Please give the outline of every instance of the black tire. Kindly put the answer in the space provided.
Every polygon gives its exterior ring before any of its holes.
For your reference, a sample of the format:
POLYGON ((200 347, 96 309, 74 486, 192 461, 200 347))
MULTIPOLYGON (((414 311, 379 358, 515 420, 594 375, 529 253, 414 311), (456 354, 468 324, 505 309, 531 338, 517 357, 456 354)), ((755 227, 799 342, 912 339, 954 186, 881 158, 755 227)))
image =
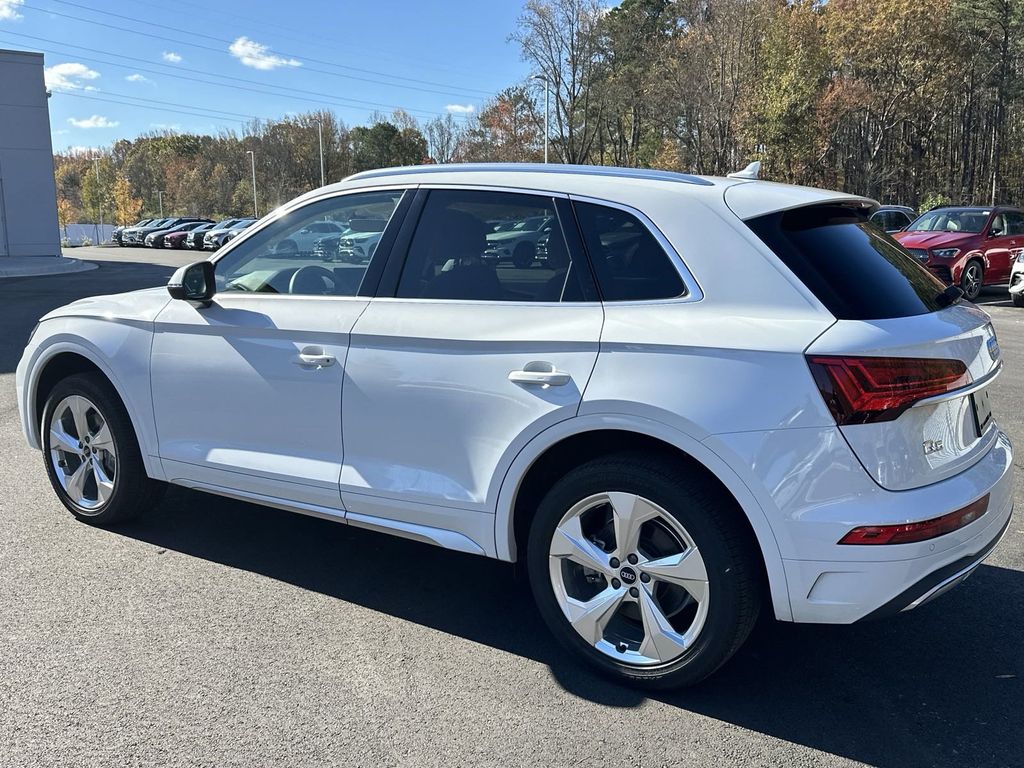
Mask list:
POLYGON ((293 257, 298 255, 298 251, 297 244, 292 239, 287 239, 280 242, 275 246, 274 255, 288 257, 293 257))
POLYGON ((513 264, 517 269, 525 269, 531 266, 535 260, 536 254, 536 250, 532 243, 522 242, 514 250, 512 258, 513 264))
POLYGON ((105 377, 96 372, 71 375, 57 383, 51 392, 44 407, 42 425, 43 457, 48 477, 60 501, 80 521, 103 527, 128 520, 158 504, 166 488, 165 484, 148 477, 130 418, 117 392, 105 377), (110 430, 117 456, 117 462, 113 493, 105 503, 92 509, 86 509, 78 505, 63 488, 55 472, 51 459, 51 443, 49 426, 54 410, 69 395, 81 395, 93 403, 104 418, 110 430))
POLYGON ((974 301, 980 295, 984 282, 984 268, 980 261, 976 260, 972 260, 967 263, 961 275, 960 286, 964 293, 964 298, 970 301, 974 301))
POLYGON ((569 472, 553 486, 541 502, 531 524, 526 559, 532 590, 542 617, 559 642, 608 677, 642 688, 663 689, 692 685, 711 675, 739 649, 756 623, 761 603, 763 572, 753 536, 736 501, 705 476, 682 463, 636 453, 624 453, 593 460, 569 472), (571 507, 589 496, 610 491, 621 491, 638 494, 658 504, 686 529, 703 556, 707 570, 710 600, 705 624, 693 644, 682 655, 659 666, 638 666, 620 662, 593 647, 570 625, 556 599, 549 572, 549 548, 557 525, 571 507))
POLYGON ((1024 294, 1017 293, 1019 294, 1011 294, 1012 302, 1015 307, 1024 307, 1024 294))

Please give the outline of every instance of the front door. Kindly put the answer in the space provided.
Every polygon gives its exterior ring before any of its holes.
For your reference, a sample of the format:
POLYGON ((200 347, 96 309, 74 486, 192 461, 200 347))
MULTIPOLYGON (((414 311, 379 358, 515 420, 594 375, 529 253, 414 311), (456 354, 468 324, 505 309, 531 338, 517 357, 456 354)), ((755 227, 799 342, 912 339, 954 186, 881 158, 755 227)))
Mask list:
POLYGON ((383 230, 401 198, 402 191, 378 191, 322 198, 291 211, 232 246, 216 264, 217 293, 210 307, 197 307, 185 301, 171 301, 157 318, 151 360, 153 397, 160 457, 169 480, 213 490, 232 491, 299 504, 342 509, 338 486, 342 457, 341 401, 350 330, 368 300, 357 295, 368 264, 331 262, 328 244, 317 253, 300 253, 280 244, 311 222, 332 221, 344 228, 352 219, 379 221, 383 230))
POLYGON ((584 261, 570 257, 559 213, 562 204, 543 194, 450 189, 429 191, 397 282, 388 296, 373 299, 353 329, 343 407, 345 459, 340 486, 350 521, 371 523, 380 518, 461 533, 483 549, 493 548, 493 517, 490 513, 501 477, 500 469, 533 437, 551 425, 575 415, 597 357, 603 316, 584 261), (520 224, 536 216, 551 221, 551 229, 540 236, 520 224))

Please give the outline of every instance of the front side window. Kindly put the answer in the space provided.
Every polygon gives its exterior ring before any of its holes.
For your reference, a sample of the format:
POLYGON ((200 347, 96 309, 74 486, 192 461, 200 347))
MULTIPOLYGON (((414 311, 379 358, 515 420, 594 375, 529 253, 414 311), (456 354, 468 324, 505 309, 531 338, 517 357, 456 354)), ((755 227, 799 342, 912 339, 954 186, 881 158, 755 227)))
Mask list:
POLYGON ((630 301, 653 300, 680 297, 686 294, 685 284, 670 257, 651 232, 636 216, 624 210, 597 204, 577 202, 574 205, 582 236, 592 262, 602 297, 606 301, 630 301))
POLYGON ((400 189, 344 195, 318 201, 289 212, 234 248, 215 264, 218 292, 247 292, 308 295, 353 296, 357 294, 370 260, 403 193, 400 189))
POLYGON ((539 195, 471 190, 431 190, 410 245, 396 295, 400 298, 518 302, 543 302, 576 301, 583 299, 578 266, 572 263, 553 199, 539 195))

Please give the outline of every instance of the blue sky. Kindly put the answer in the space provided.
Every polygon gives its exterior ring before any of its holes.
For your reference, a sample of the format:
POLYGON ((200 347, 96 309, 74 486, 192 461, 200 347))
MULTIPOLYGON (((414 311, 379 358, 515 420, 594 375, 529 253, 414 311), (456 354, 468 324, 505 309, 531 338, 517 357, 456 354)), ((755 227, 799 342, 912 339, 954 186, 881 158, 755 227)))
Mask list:
POLYGON ((406 109, 422 122, 447 112, 470 117, 496 91, 525 79, 529 73, 516 45, 506 40, 523 8, 520 0, 447 0, 431 3, 396 0, 132 0, 0 0, 0 48, 42 51, 45 55, 54 150, 102 146, 154 130, 213 133, 223 128, 239 130, 250 117, 279 118, 290 113, 329 108, 349 125, 364 123, 373 111, 390 112, 395 106, 406 109))

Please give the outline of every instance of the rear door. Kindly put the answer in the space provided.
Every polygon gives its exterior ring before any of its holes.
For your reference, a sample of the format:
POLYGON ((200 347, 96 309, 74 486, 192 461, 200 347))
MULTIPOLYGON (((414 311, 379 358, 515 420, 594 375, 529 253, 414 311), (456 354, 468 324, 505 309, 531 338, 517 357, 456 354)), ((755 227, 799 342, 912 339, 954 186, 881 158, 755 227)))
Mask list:
POLYGON ((1013 211, 1002 211, 993 218, 992 236, 987 245, 986 251, 987 263, 986 284, 998 284, 1008 282, 1015 254, 1024 244, 1024 214, 1013 211))
POLYGON ((996 285, 1000 283, 1006 283, 1010 281, 1010 269, 1013 260, 1011 254, 1019 237, 1013 233, 1020 222, 1016 218, 1012 219, 1013 214, 1008 211, 996 211, 988 224, 988 230, 982 235, 985 239, 985 285, 996 285))
POLYGON ((867 471, 886 489, 903 490, 934 483, 958 473, 980 459, 996 440, 997 432, 986 389, 1001 368, 998 343, 987 313, 969 303, 951 304, 944 286, 903 249, 864 221, 862 212, 840 206, 816 206, 763 216, 746 222, 838 320, 806 349, 810 369, 843 434, 867 471))
POLYGON ((542 193, 448 188, 420 191, 421 213, 411 212, 388 265, 379 296, 372 300, 353 328, 343 406, 345 453, 340 489, 352 523, 375 525, 382 519, 460 533, 482 549, 493 548, 493 518, 489 511, 503 467, 527 441, 551 425, 575 415, 597 358, 603 315, 585 265, 573 244, 574 226, 567 200, 542 193), (488 235, 502 222, 538 216, 555 217, 545 244, 545 259, 521 265, 488 257, 488 235))

